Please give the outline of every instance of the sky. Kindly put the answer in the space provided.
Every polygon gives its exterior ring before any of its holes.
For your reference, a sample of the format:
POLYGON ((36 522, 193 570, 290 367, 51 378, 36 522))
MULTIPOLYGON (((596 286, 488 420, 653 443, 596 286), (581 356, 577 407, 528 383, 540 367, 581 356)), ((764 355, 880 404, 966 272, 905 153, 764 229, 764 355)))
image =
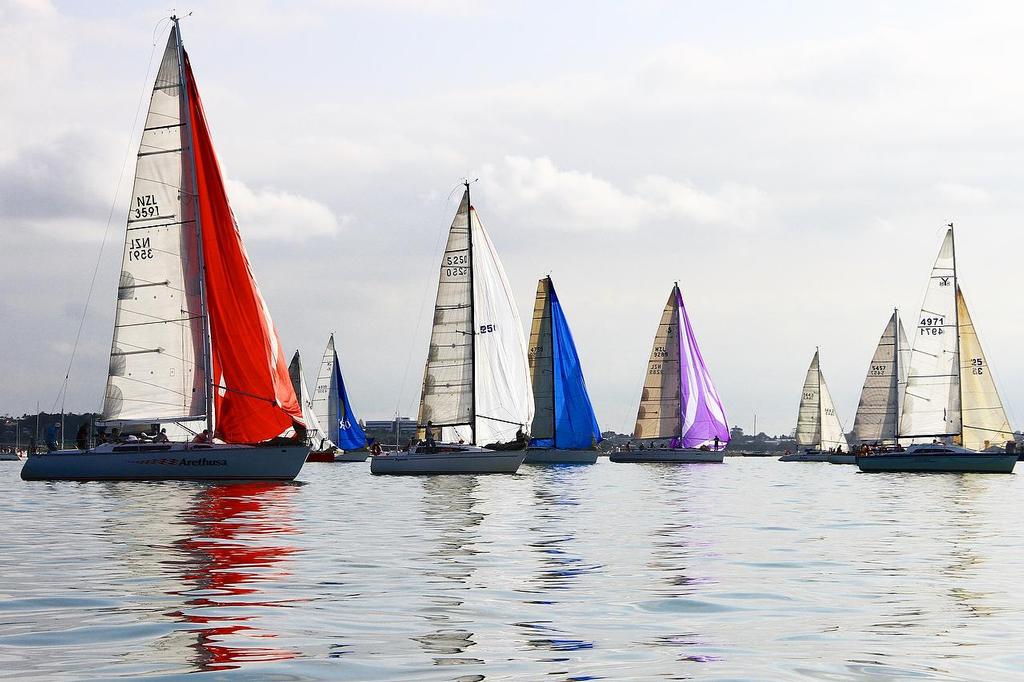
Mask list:
MULTIPOLYGON (((306 2, 193 2, 181 26, 249 258, 286 349, 298 348, 312 367, 334 331, 353 408, 364 420, 416 414, 443 238, 456 208, 460 178, 474 177, 473 202, 503 261, 527 325, 538 278, 551 274, 574 335, 601 428, 631 432, 654 333, 673 282, 678 280, 700 345, 732 424, 773 434, 793 431, 805 371, 816 347, 838 411, 849 430, 873 350, 894 306, 913 324, 947 222, 956 222, 959 278, 1014 428, 1024 408, 1021 275, 1024 155, 1023 7, 1014 3, 901 2, 493 2, 453 0, 322 0, 306 2)), ((0 0, 0 282, 0 412, 19 414, 56 406, 72 351, 76 352, 64 404, 68 411, 99 410, 102 402, 140 105, 147 98, 167 30, 168 2, 63 2, 0 0), (75 351, 94 268, 95 284, 75 351)))

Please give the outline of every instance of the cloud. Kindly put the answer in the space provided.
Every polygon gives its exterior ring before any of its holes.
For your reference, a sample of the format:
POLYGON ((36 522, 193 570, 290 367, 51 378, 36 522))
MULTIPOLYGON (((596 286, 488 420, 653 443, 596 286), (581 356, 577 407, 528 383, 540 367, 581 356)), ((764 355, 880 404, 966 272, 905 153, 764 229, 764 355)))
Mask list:
POLYGON ((337 217, 328 207, 312 199, 284 191, 266 188, 255 191, 239 180, 227 180, 227 193, 241 231, 245 238, 254 240, 303 241, 319 237, 330 237, 336 235, 344 224, 352 219, 347 216, 337 217))
POLYGON ((701 191, 692 181, 679 181, 660 175, 646 175, 632 182, 624 189, 589 172, 559 169, 550 158, 530 158, 508 155, 500 164, 486 164, 482 170, 485 192, 499 210, 517 212, 525 223, 555 231, 574 232, 598 230, 635 231, 652 222, 678 222, 737 227, 747 227, 757 221, 768 208, 768 195, 756 188, 727 184, 712 192, 701 191))

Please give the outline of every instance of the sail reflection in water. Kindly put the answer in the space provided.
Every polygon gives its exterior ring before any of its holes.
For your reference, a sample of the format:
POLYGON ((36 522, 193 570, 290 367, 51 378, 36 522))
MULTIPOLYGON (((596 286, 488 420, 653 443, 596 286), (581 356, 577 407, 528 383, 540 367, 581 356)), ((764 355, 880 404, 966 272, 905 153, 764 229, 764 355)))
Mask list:
POLYGON ((297 550, 285 542, 296 531, 290 520, 296 486, 277 483, 238 483, 206 487, 195 496, 184 520, 192 531, 174 544, 184 557, 181 579, 187 587, 175 593, 187 598, 182 609, 169 614, 195 627, 187 630, 196 633, 194 666, 198 670, 232 669, 244 663, 287 660, 298 656, 298 651, 266 645, 277 636, 262 623, 269 611, 291 605, 295 600, 274 596, 275 584, 287 582, 289 557, 297 550))

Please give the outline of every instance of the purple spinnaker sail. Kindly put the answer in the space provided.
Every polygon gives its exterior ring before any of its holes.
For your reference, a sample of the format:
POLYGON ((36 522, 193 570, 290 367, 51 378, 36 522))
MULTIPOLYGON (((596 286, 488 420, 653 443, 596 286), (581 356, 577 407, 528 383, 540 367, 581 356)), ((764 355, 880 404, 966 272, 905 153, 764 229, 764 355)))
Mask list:
POLYGON ((712 445, 717 436, 720 446, 724 446, 730 439, 729 429, 722 404, 701 354, 678 286, 675 291, 681 325, 686 334, 679 334, 681 435, 683 447, 698 447, 705 444, 712 445))

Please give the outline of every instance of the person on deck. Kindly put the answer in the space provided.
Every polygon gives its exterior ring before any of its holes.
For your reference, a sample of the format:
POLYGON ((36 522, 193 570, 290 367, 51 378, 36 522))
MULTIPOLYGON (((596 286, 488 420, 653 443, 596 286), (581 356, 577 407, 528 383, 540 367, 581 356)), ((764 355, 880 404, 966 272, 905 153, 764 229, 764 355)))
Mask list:
POLYGON ((154 436, 153 442, 158 443, 168 443, 169 439, 167 435, 166 428, 160 430, 160 432, 154 436))
POLYGON ((433 430, 433 425, 431 420, 428 420, 426 427, 425 439, 425 443, 426 447, 431 448, 436 447, 436 443, 434 439, 433 430))
POLYGON ((714 451, 719 451, 720 447, 720 440, 717 434, 714 438, 714 451))
POLYGON ((208 429, 204 429, 203 431, 195 436, 192 441, 194 443, 210 443, 210 435, 208 429))
POLYGON ((58 424, 54 423, 48 426, 45 433, 47 450, 52 452, 58 448, 57 441, 57 436, 59 428, 58 424))
POLYGON ((89 426, 89 422, 83 422, 80 426, 76 434, 76 445, 79 450, 85 450, 88 448, 89 426))

